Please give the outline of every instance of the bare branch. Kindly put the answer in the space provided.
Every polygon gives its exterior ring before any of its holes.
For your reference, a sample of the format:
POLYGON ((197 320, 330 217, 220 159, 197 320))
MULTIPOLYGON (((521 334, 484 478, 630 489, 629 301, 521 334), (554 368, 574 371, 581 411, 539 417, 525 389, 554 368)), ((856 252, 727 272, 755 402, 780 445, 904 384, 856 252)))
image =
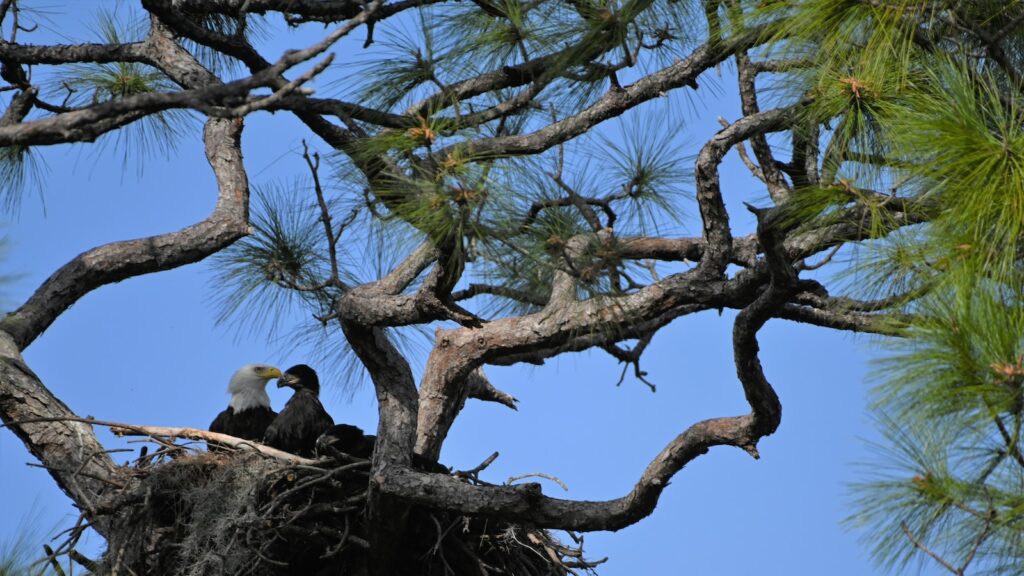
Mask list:
POLYGON ((823 309, 786 303, 778 313, 778 317, 789 320, 818 326, 847 331, 869 333, 890 336, 898 336, 902 334, 901 326, 906 322, 898 316, 875 314, 871 314, 833 309, 823 309))
POLYGON ((933 559, 941 566, 951 573, 958 576, 963 576, 963 573, 925 545, 911 532, 906 522, 901 522, 901 529, 914 546, 933 559))
POLYGON ((0 59, 14 63, 27 65, 40 64, 54 65, 84 62, 104 63, 117 62, 132 62, 151 63, 146 42, 139 42, 119 44, 97 44, 49 45, 31 45, 0 42, 0 59))
POLYGON ((198 261, 224 248, 248 232, 248 183, 241 156, 240 139, 243 126, 241 120, 212 119, 208 122, 204 134, 207 158, 218 180, 218 199, 213 212, 207 219, 176 232, 141 239, 117 242, 98 247, 79 255, 48 278, 23 305, 0 321, 0 329, 10 334, 21 349, 25 348, 63 312, 85 294, 101 286, 143 274, 170 269, 198 261))
MULTIPOLYGON (((750 135, 751 148, 758 162, 760 177, 766 184, 770 196, 776 204, 784 203, 790 192, 789 187, 778 167, 772 151, 763 132, 750 135)), ((758 114, 760 110, 758 102, 756 84, 756 71, 745 49, 737 51, 736 56, 741 107, 744 117, 748 117, 758 114)))
POLYGON ((786 128, 803 104, 797 104, 789 107, 775 109, 746 116, 724 128, 703 146, 698 155, 696 163, 697 199, 704 227, 704 237, 707 243, 700 265, 707 273, 716 276, 722 274, 731 257, 733 242, 729 225, 729 215, 722 200, 718 167, 725 155, 732 146, 757 134, 764 134, 786 128))
POLYGON ((157 438, 165 438, 172 441, 176 438, 214 442, 240 450, 253 450, 265 455, 281 460, 296 464, 312 465, 317 464, 316 460, 305 458, 255 442, 234 437, 226 434, 218 433, 187 427, 170 427, 135 425, 111 422, 93 421, 94 424, 109 426, 114 434, 120 436, 147 436, 157 438))

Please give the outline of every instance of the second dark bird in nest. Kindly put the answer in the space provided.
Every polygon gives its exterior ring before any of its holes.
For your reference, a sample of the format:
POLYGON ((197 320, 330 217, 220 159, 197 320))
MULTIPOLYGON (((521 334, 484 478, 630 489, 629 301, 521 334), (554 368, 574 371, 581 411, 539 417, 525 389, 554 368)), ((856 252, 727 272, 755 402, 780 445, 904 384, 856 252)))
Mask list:
MULTIPOLYGON (((339 424, 331 427, 319 437, 316 443, 316 451, 318 456, 341 461, 346 461, 353 457, 360 459, 368 459, 372 458, 377 437, 373 435, 365 435, 362 429, 356 426, 347 424, 339 424)), ((412 467, 421 471, 446 474, 451 471, 443 465, 414 453, 411 457, 412 467)))
POLYGON ((314 457, 317 439, 335 424, 333 420, 323 407, 319 399, 319 380, 315 371, 307 365, 301 364, 287 369, 278 380, 277 387, 290 387, 294 389, 293 395, 267 429, 263 442, 272 447, 304 457, 314 457))
POLYGON ((367 459, 371 458, 376 440, 376 436, 364 434, 363 430, 356 426, 347 424, 337 424, 330 428, 319 437, 316 443, 316 451, 318 456, 324 456, 337 459, 343 454, 362 459, 367 459))

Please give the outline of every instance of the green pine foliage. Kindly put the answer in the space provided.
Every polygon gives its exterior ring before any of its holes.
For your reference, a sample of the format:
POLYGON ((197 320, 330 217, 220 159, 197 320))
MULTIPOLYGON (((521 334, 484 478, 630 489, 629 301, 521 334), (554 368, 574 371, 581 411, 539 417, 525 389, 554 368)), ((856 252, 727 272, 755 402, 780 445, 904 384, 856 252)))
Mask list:
MULTIPOLYGON (((44 83, 44 95, 59 102, 66 107, 85 106, 151 92, 176 90, 176 86, 159 70, 142 64, 130 62, 116 62, 107 64, 79 64, 66 67, 61 74, 44 83)), ((186 131, 193 119, 192 114, 184 110, 168 110, 156 114, 148 115, 101 139, 96 153, 102 153, 104 145, 111 145, 121 153, 126 168, 133 161, 157 152, 169 156, 173 154, 178 140, 186 131)), ((100 11, 97 16, 96 30, 101 42, 115 43, 128 41, 139 36, 143 29, 140 22, 134 21, 129 10, 100 11)), ((135 162, 136 171, 142 171, 143 162, 135 162)))
POLYGON ((828 127, 822 186, 795 191, 789 210, 792 224, 812 229, 852 206, 863 207, 879 240, 860 252, 860 261, 847 272, 851 290, 859 296, 890 297, 892 306, 909 314, 903 337, 887 343, 889 353, 877 365, 874 400, 884 438, 867 481, 854 486, 854 511, 849 524, 860 531, 879 564, 899 574, 912 562, 940 563, 954 573, 1020 574, 1024 569, 1024 501, 1021 497, 1024 474, 1021 439, 1024 342, 1024 277, 1021 273, 1021 238, 1024 231, 1024 186, 1020 67, 1024 43, 1019 24, 1024 3, 898 0, 883 2, 807 0, 763 3, 762 15, 783 21, 773 56, 809 59, 813 66, 792 74, 792 92, 811 98, 807 117, 828 127), (910 210, 929 214, 930 222, 896 234, 885 234, 893 211, 872 209, 888 202, 906 202, 910 210))
POLYGON ((42 576, 57 575, 61 576, 68 573, 89 574, 76 566, 65 556, 56 557, 56 561, 60 568, 56 570, 53 563, 47 560, 43 545, 48 542, 47 534, 30 513, 17 521, 18 530, 14 532, 4 540, 0 540, 0 576, 42 576))
POLYGON ((0 194, 0 209, 8 213, 18 213, 25 192, 31 189, 40 190, 40 184, 45 176, 46 166, 43 160, 31 147, 23 146, 0 147, 0 181, 5 182, 0 194))
POLYGON ((213 281, 215 285, 230 285, 233 289, 218 291, 220 297, 218 322, 234 323, 238 328, 256 333, 268 333, 273 337, 280 336, 280 319, 297 310, 306 310, 309 304, 315 314, 325 315, 331 303, 332 288, 322 284, 327 264, 324 257, 323 232, 314 210, 315 202, 308 180, 301 179, 287 185, 272 183, 253 189, 252 233, 214 257, 217 274, 213 281))

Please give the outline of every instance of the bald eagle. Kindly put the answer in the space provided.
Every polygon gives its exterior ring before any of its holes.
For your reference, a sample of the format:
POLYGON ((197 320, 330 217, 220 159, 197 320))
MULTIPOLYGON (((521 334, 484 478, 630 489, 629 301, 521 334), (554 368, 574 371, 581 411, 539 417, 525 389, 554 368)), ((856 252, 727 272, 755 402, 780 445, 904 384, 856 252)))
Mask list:
POLYGON ((317 438, 334 425, 334 421, 324 408, 318 398, 319 382, 316 372, 307 365, 301 364, 289 368, 278 380, 278 387, 290 387, 295 390, 292 397, 266 430, 264 444, 301 456, 313 457, 317 438))
POLYGON ((257 441, 262 439, 268 427, 277 415, 270 407, 270 400, 265 389, 268 380, 282 376, 281 371, 276 367, 260 364, 247 364, 236 371, 230 380, 228 391, 231 395, 228 408, 218 414, 209 427, 210 432, 221 433, 248 440, 257 441))

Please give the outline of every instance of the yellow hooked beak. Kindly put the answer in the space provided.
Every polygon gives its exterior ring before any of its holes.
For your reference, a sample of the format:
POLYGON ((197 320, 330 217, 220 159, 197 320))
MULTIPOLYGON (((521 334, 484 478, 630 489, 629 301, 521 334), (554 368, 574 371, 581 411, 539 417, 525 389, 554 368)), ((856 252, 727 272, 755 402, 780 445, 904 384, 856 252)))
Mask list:
POLYGON ((278 368, 270 366, 265 367, 261 367, 256 369, 257 373, 260 377, 268 380, 282 377, 282 372, 278 368))

